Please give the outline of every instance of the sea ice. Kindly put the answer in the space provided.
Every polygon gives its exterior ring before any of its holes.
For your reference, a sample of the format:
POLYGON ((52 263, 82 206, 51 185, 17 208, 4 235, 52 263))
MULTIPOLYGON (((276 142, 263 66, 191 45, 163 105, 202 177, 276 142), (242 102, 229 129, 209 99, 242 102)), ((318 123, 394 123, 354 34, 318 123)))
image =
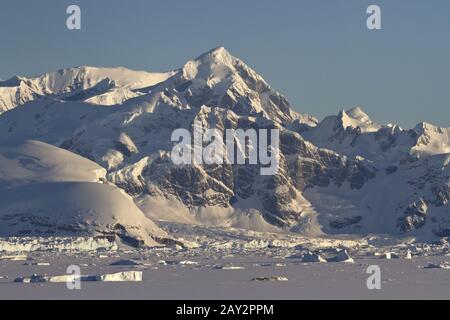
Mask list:
POLYGON ((341 251, 334 257, 326 260, 329 262, 339 262, 350 263, 354 263, 354 262, 353 258, 350 257, 346 249, 345 249, 341 251))
POLYGON ((252 279, 252 281, 288 281, 288 278, 284 276, 273 276, 271 277, 257 277, 252 279))
POLYGON ((308 263, 323 262, 327 262, 327 260, 323 258, 323 257, 318 254, 312 253, 313 252, 308 252, 303 255, 302 260, 303 263, 308 263))

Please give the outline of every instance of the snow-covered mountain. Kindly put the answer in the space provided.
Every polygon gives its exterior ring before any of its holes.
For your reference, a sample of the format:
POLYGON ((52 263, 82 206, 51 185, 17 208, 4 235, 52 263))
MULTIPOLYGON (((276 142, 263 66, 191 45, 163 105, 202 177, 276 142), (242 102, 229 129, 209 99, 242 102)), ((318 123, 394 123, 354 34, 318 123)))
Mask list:
POLYGON ((140 95, 139 89, 155 85, 171 76, 175 72, 157 73, 152 73, 141 71, 136 71, 123 68, 99 68, 84 66, 74 68, 64 69, 51 73, 47 73, 35 78, 29 78, 17 76, 5 81, 0 81, 0 114, 11 109, 30 101, 45 99, 49 97, 65 100, 76 101, 86 101, 90 103, 102 105, 110 105, 119 104, 129 99, 140 95))
POLYGON ((313 116, 296 113, 285 97, 270 87, 264 79, 242 61, 234 57, 225 48, 217 48, 194 59, 172 72, 159 74, 116 69, 79 68, 69 69, 30 80, 13 79, 0 83, 0 101, 7 101, 2 110, 10 110, 0 115, 0 145, 18 143, 30 139, 39 140, 73 152, 96 163, 106 170, 105 179, 128 193, 146 216, 152 219, 211 225, 240 227, 265 231, 291 231, 312 235, 351 233, 355 234, 384 233, 414 236, 429 240, 450 234, 449 200, 450 196, 450 178, 448 170, 450 144, 448 139, 450 130, 423 124, 408 130, 392 124, 384 125, 375 123, 359 108, 344 110, 319 122, 313 116), (173 130, 183 128, 193 131, 194 121, 201 121, 204 130, 215 127, 221 134, 227 129, 265 129, 276 128, 280 130, 280 166, 276 175, 262 177, 258 165, 174 165, 169 157, 174 143, 170 141, 173 130))
POLYGON ((412 149, 412 153, 418 155, 424 155, 445 154, 450 153, 450 128, 441 128, 428 123, 423 122, 417 125, 414 130, 418 135, 416 143, 412 149))

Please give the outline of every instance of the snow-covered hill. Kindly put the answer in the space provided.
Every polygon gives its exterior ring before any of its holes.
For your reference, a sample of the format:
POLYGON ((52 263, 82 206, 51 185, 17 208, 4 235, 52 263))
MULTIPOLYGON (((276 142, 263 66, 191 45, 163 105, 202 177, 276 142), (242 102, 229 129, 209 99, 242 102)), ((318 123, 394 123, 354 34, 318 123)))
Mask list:
POLYGON ((37 141, 26 141, 22 144, 0 148, 0 237, 20 236, 105 236, 111 238, 116 236, 133 245, 141 244, 156 245, 169 236, 160 229, 136 207, 131 197, 115 186, 107 183, 105 178, 106 170, 93 162, 65 150, 37 141))
POLYGON ((63 71, 64 76, 43 76, 38 85, 15 79, 0 84, 1 89, 6 91, 27 84, 25 88, 39 88, 39 99, 28 99, 21 95, 5 109, 11 109, 0 116, 0 145, 19 143, 28 139, 39 140, 71 151, 96 163, 107 170, 106 180, 126 191, 145 214, 152 219, 280 232, 289 231, 312 235, 349 233, 363 235, 371 233, 408 234, 427 240, 450 235, 449 219, 450 179, 448 170, 449 130, 422 123, 414 129, 404 129, 392 124, 384 125, 373 122, 361 108, 354 108, 326 118, 319 122, 312 116, 296 113, 285 97, 270 87, 264 79, 242 61, 234 57, 225 48, 216 48, 188 62, 174 72, 159 74, 133 72, 122 69, 84 69, 83 76, 74 75, 74 71, 63 71), (222 133, 228 128, 280 129, 280 167, 275 176, 260 176, 259 165, 174 165, 169 157, 172 148, 171 135, 174 129, 185 128, 192 132, 194 121, 200 121, 204 129, 215 128, 222 133))
POLYGON ((70 181, 77 182, 99 182, 105 178, 106 170, 93 162, 66 150, 55 147, 42 142, 29 140, 19 144, 4 145, 0 147, 0 190, 8 189, 23 185, 34 183, 70 181))

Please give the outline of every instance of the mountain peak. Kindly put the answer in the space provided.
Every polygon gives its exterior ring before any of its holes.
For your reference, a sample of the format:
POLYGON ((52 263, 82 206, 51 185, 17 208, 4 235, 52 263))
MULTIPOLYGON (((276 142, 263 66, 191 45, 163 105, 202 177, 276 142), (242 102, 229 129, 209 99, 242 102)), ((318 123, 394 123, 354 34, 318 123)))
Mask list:
POLYGON ((200 79, 202 83, 205 81, 214 86, 214 84, 224 82, 228 88, 230 79, 237 76, 239 72, 235 69, 239 64, 243 64, 240 60, 231 55, 224 47, 217 47, 201 55, 195 59, 187 62, 182 69, 182 75, 187 80, 200 79))
POLYGON ((198 61, 206 58, 219 59, 227 58, 231 57, 231 54, 230 53, 225 47, 221 46, 212 49, 202 54, 194 60, 198 61))
POLYGON ((225 47, 221 46, 214 48, 209 51, 208 53, 212 54, 225 53, 229 54, 229 52, 225 47))
POLYGON ((415 126, 414 130, 419 132, 423 132, 424 130, 431 129, 436 129, 437 127, 432 124, 431 124, 427 122, 421 122, 415 126))
POLYGON ((204 104, 211 107, 219 107, 229 109, 240 115, 255 115, 262 112, 265 117, 281 123, 290 123, 296 118, 286 98, 271 88, 265 80, 255 71, 238 58, 233 56, 223 47, 217 47, 186 63, 177 76, 171 79, 177 91, 185 93, 185 97, 192 106, 198 107, 204 104))
POLYGON ((412 149, 412 153, 422 155, 445 154, 450 153, 450 147, 449 143, 450 139, 450 128, 442 128, 431 124, 426 122, 421 122, 413 129, 417 134, 417 140, 416 145, 412 149))
POLYGON ((381 126, 373 122, 365 112, 359 107, 355 107, 347 110, 342 109, 338 114, 336 118, 340 125, 338 126, 344 129, 348 127, 356 128, 360 128, 361 132, 370 132, 377 131, 381 126))
POLYGON ((347 115, 355 119, 357 119, 363 121, 370 121, 370 119, 368 115, 359 107, 358 106, 347 110, 346 111, 347 115))
POLYGON ((19 86, 22 81, 26 79, 17 75, 16 75, 11 78, 7 80, 2 81, 1 79, 0 82, 0 87, 12 87, 19 86))
POLYGON ((191 69, 195 67, 194 69, 204 69, 205 71, 208 69, 213 70, 217 66, 222 66, 229 69, 234 69, 234 66, 238 60, 238 59, 233 56, 223 47, 217 47, 199 56, 195 59, 190 61, 186 64, 184 69, 191 69))

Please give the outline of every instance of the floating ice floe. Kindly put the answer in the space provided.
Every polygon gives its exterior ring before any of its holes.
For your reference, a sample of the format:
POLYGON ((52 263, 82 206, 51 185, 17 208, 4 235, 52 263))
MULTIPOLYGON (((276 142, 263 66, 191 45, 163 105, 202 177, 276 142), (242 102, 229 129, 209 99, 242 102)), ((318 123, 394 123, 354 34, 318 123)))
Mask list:
POLYGON ((426 267, 425 265, 425 269, 450 269, 450 263, 446 262, 441 262, 443 263, 436 263, 438 264, 433 263, 429 263, 426 267))
POLYGON ((314 263, 319 262, 317 263, 326 262, 328 261, 318 254, 310 252, 306 252, 302 257, 302 258, 301 262, 306 263, 314 263))
POLYGON ((178 264, 183 265, 194 265, 198 264, 197 262, 188 260, 181 260, 183 261, 179 261, 178 264))
POLYGON ((5 256, 0 256, 0 260, 18 261, 24 261, 28 259, 27 255, 3 255, 5 256))
POLYGON ((126 271, 124 272, 119 272, 117 273, 100 275, 96 276, 96 281, 111 282, 138 282, 142 281, 142 272, 140 271, 126 271))
POLYGON ((50 266, 50 263, 46 262, 28 262, 30 263, 26 263, 23 265, 34 266, 50 266))
MULTIPOLYGON (((50 282, 73 282, 75 279, 74 275, 51 276, 50 276, 34 274, 30 277, 18 277, 14 279, 14 282, 19 283, 31 283, 50 282)), ((80 278, 81 281, 86 281, 81 278, 80 276, 80 278)))
POLYGON ((390 260, 391 259, 398 259, 399 257, 399 255, 393 252, 387 252, 381 255, 382 258, 390 260))
POLYGON ((354 262, 353 258, 350 257, 346 249, 345 249, 341 251, 334 257, 327 259, 328 262, 339 262, 350 263, 354 263, 354 262))
POLYGON ((138 266, 143 264, 139 262, 131 259, 122 259, 117 261, 116 261, 110 264, 112 266, 138 266))
POLYGON ((85 281, 115 282, 138 282, 142 281, 142 271, 125 271, 111 274, 76 276, 71 274, 65 275, 54 276, 40 275, 35 274, 30 277, 19 277, 13 280, 14 282, 21 283, 40 283, 44 282, 57 283, 67 283, 72 282, 76 280, 85 281))
POLYGON ((266 267, 270 267, 274 265, 271 263, 262 263, 260 264, 255 264, 255 266, 266 267))
POLYGON ((239 266, 214 266, 214 269, 229 270, 241 270, 245 269, 245 267, 239 266))
POLYGON ((198 263, 194 261, 186 260, 176 261, 160 260, 156 263, 163 265, 197 265, 198 263))
MULTIPOLYGON (((402 256, 400 254, 393 252, 385 252, 381 253, 379 252, 375 252, 374 255, 382 259, 388 259, 386 260, 394 259, 398 259, 402 256)), ((407 250, 406 255, 405 253, 404 259, 412 259, 412 255, 411 250, 407 250)))
POLYGON ((412 255, 410 250, 408 250, 406 254, 405 259, 409 259, 408 260, 412 259, 412 255))
POLYGON ((288 281, 288 278, 284 276, 273 276, 271 277, 257 277, 252 279, 252 281, 288 281))

